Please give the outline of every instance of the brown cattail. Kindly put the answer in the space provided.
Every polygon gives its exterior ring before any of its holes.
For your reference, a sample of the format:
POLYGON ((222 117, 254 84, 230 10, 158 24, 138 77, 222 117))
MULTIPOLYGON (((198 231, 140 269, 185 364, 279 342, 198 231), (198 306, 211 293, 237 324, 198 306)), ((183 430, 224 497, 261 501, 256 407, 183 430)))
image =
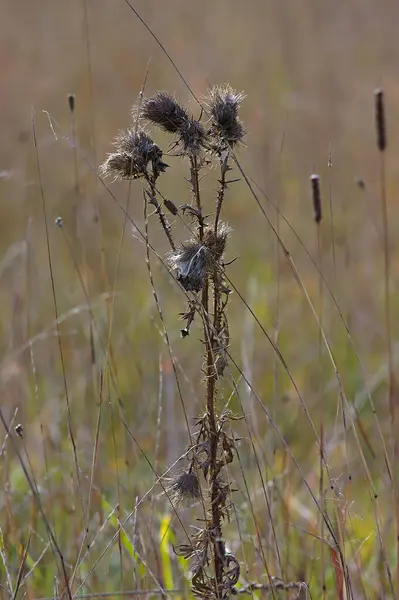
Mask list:
POLYGON ((375 116, 376 122, 377 144, 378 148, 381 152, 385 151, 387 143, 386 134, 385 114, 384 103, 384 94, 382 89, 378 88, 375 92, 375 116))
POLYGON ((365 188, 365 182, 362 178, 358 178, 356 181, 357 186, 362 190, 366 189, 365 188))
POLYGON ((319 182, 319 177, 317 174, 313 174, 310 179, 311 179, 312 190, 313 202, 315 217, 315 221, 318 225, 322 218, 321 198, 319 182))
POLYGON ((68 94, 68 102, 69 108, 72 114, 74 112, 75 108, 75 95, 73 94, 68 94))

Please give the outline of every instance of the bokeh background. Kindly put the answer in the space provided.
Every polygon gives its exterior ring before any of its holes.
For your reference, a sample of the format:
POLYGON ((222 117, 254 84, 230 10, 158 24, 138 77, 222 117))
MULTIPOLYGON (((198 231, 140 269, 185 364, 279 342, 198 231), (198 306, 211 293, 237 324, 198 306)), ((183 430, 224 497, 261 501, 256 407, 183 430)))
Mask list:
MULTIPOLYGON (((130 108, 137 100, 148 67, 145 95, 159 89, 170 91, 199 116, 201 110, 166 55, 124 0, 71 0, 67 2, 3 2, 1 23, 0 168, 0 367, 1 405, 8 423, 24 425, 24 440, 14 439, 37 479, 44 504, 68 561, 74 564, 85 527, 79 504, 87 502, 96 435, 99 431, 88 535, 93 540, 111 506, 118 502, 126 515, 155 479, 140 450, 163 471, 183 453, 189 439, 145 264, 145 247, 130 221, 121 246, 126 200, 130 216, 139 228, 143 227, 141 184, 108 183, 115 199, 97 177, 98 166, 112 150, 112 137, 131 123, 130 108), (50 232, 49 242, 69 408, 59 348, 42 198, 50 232), (105 362, 104 342, 110 335, 115 386, 105 362), (69 429, 74 433, 81 479, 77 479, 69 429), (69 111, 68 94, 75 94, 75 113, 69 111), (53 223, 61 216, 62 229, 53 223)), ((234 228, 226 258, 235 259, 228 273, 270 336, 276 340, 318 429, 323 414, 324 436, 336 493, 329 499, 337 523, 351 510, 346 540, 354 557, 362 556, 364 572, 353 559, 357 598, 389 596, 385 560, 395 569, 392 486, 387 473, 379 427, 391 453, 387 389, 387 359, 384 302, 383 236, 380 201, 381 163, 375 141, 374 90, 381 85, 386 97, 388 147, 385 160, 390 236, 393 358, 398 363, 398 192, 399 52, 397 40, 399 4, 393 0, 354 0, 350 2, 225 0, 195 2, 138 0, 134 6, 164 46, 199 99, 214 84, 227 82, 246 95, 241 114, 248 133, 237 154, 274 226, 278 227, 317 312, 320 314, 320 278, 314 263, 320 264, 329 289, 323 285, 322 318, 349 404, 356 403, 360 417, 357 441, 344 419, 337 378, 309 303, 276 242, 275 237, 244 181, 231 186, 223 216, 234 228), (324 217, 318 233, 314 220, 309 176, 320 174, 324 217), (387 544, 382 552, 361 449, 379 495, 378 519, 387 544), (377 415, 372 415, 366 383, 371 391, 377 415)), ((317 494, 319 457, 315 437, 297 394, 267 339, 236 293, 229 304, 232 354, 268 410, 303 471, 299 473, 252 391, 233 368, 240 395, 230 401, 238 415, 244 407, 260 454, 265 480, 276 481, 272 507, 283 556, 283 573, 270 543, 270 522, 246 428, 239 422, 241 462, 247 474, 259 529, 264 536, 273 575, 310 581, 318 597, 320 554, 318 511, 304 484, 304 476, 317 494)), ((23 542, 32 530, 31 555, 34 564, 45 547, 45 529, 33 501, 13 445, 7 442, 1 452, 0 520, 12 576, 17 572, 23 542)), ((187 340, 181 340, 179 314, 185 310, 184 297, 155 257, 152 266, 179 373, 184 401, 190 420, 202 412, 200 324, 187 340)), ((85 591, 114 591, 137 581, 113 545, 87 580, 85 591)), ((190 202, 186 163, 172 156, 161 191, 177 204, 190 202)), ((52 557, 49 549, 25 586, 32 597, 52 594, 52 557)), ((79 566, 82 579, 115 531, 109 522, 88 558, 79 566)), ((150 508, 144 506, 143 515, 151 514, 150 539, 167 508, 158 488, 150 508)), ((237 506, 242 509, 250 548, 254 533, 250 514, 245 516, 246 491, 237 470, 237 506)), ((216 167, 202 181, 205 200, 212 207, 218 176, 216 167)), ((161 255, 168 250, 156 220, 152 222, 151 241, 161 255)), ((247 557, 256 578, 263 574, 254 548, 247 557)), ((329 555, 327 593, 334 597, 335 581, 329 555)), ((150 544, 144 551, 156 566, 157 551, 150 544)), ((170 140, 156 133, 157 141, 166 149, 170 140)), ((138 538, 147 531, 137 516, 138 538)), ((226 378, 224 400, 233 390, 226 378)))

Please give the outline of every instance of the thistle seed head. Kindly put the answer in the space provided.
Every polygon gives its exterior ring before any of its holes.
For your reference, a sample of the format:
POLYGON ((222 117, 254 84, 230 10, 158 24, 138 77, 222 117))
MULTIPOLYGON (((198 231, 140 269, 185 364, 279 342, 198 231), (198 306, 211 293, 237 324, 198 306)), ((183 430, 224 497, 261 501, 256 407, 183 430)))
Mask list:
POLYGON ((183 471, 177 478, 172 480, 167 490, 169 496, 174 506, 190 506, 199 500, 201 496, 200 484, 197 475, 192 471, 183 471))
POLYGON ((116 152, 110 154, 105 162, 101 165, 100 169, 103 176, 113 176, 114 180, 119 179, 135 179, 148 176, 148 166, 151 164, 153 175, 155 179, 163 172, 165 171, 168 165, 162 161, 163 154, 161 150, 143 129, 137 129, 130 128, 119 133, 114 142, 116 148, 116 152))
POLYGON ((113 180, 126 179, 136 179, 142 176, 142 173, 137 170, 131 155, 125 152, 117 152, 115 153, 110 153, 108 157, 100 167, 100 173, 102 177, 113 177, 113 180))
POLYGON ((235 92, 229 84, 224 86, 215 86, 209 91, 206 99, 206 103, 210 114, 210 126, 209 135, 216 141, 218 150, 223 150, 228 146, 232 147, 241 141, 245 134, 245 129, 238 116, 239 107, 245 96, 244 94, 235 92))
POLYGON ((176 273, 176 278, 187 291, 199 292, 204 286, 208 272, 209 262, 209 249, 204 245, 194 241, 190 241, 183 245, 175 251, 170 254, 168 258, 169 263, 176 273))
MULTIPOLYGON (((143 100, 139 109, 140 117, 159 127, 168 133, 177 134, 190 118, 189 113, 171 96, 167 92, 158 91, 151 97, 143 100)), ((135 106, 133 109, 133 117, 136 112, 135 106)))
POLYGON ((133 116, 138 116, 155 125, 167 132, 176 135, 178 142, 184 153, 193 154, 198 154, 201 150, 205 142, 206 134, 205 130, 202 124, 197 120, 171 96, 165 92, 157 91, 154 96, 143 100, 139 109, 133 107, 133 116))
POLYGON ((213 226, 209 226, 205 228, 203 242, 206 247, 210 250, 212 254, 213 260, 219 262, 221 259, 225 250, 226 245, 228 237, 231 231, 231 227, 226 223, 219 223, 216 236, 213 226))
POLYGON ((169 264, 176 273, 176 278, 187 291, 199 292, 204 286, 207 277, 211 271, 217 267, 221 260, 225 249, 228 236, 231 230, 230 226, 225 223, 220 223, 217 232, 215 236, 214 228, 210 226, 205 228, 204 232, 203 243, 191 239, 176 250, 169 254, 167 259, 169 264))
POLYGON ((188 121, 184 123, 179 132, 179 143, 182 147, 183 152, 192 155, 198 155, 204 147, 206 135, 205 129, 200 121, 196 120, 194 117, 190 116, 188 121))

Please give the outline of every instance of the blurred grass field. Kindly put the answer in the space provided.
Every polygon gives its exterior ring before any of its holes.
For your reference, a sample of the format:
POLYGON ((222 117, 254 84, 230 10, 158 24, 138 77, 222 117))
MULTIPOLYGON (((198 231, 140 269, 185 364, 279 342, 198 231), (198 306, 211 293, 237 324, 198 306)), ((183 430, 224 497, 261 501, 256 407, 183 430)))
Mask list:
MULTIPOLYGON (((262 546, 271 575, 287 581, 306 581, 312 598, 340 598, 337 555, 327 531, 320 542, 321 515, 308 490, 319 496, 320 455, 309 417, 259 323, 278 346, 318 431, 321 425, 331 479, 324 478, 326 508, 338 532, 350 577, 353 599, 399 597, 397 538, 397 456, 388 400, 388 370, 384 299, 384 241, 381 210, 381 165, 375 138, 373 90, 382 86, 386 100, 388 148, 384 160, 389 223, 391 334, 395 372, 399 361, 398 282, 399 87, 397 30, 399 4, 391 0, 339 3, 218 0, 153 2, 140 0, 133 5, 166 48, 198 98, 213 84, 227 82, 247 95, 241 110, 248 134, 237 155, 273 225, 278 228, 302 279, 299 285, 268 224, 243 179, 230 189, 224 215, 234 230, 228 250, 229 275, 237 288, 229 304, 231 351, 245 378, 234 368, 223 384, 225 400, 232 394, 230 408, 248 418, 234 423, 239 455, 231 474, 235 515, 225 529, 226 541, 241 562, 242 581, 269 582, 260 555, 262 546), (312 173, 320 174, 323 208, 319 249, 309 179, 312 173), (301 286, 306 288, 331 347, 338 374, 323 342, 320 357, 320 327, 301 286), (321 317, 319 263, 325 278, 321 317), (258 399, 267 407, 280 434, 275 433, 258 399), (255 314, 259 324, 241 301, 240 293, 255 314), (352 429, 350 406, 358 407, 352 429), (389 473, 382 442, 393 467, 389 473)), ((97 167, 111 150, 115 133, 130 124, 130 107, 137 99, 148 67, 145 95, 161 88, 170 91, 199 116, 200 109, 164 53, 123 0, 71 0, 63 2, 17 0, 2 7, 0 67, 2 72, 0 170, 0 358, 1 409, 13 435, 0 431, 0 598, 13 598, 20 565, 24 562, 19 598, 55 597, 62 592, 60 566, 21 464, 22 460, 39 495, 47 519, 62 551, 73 593, 92 595, 163 588, 181 590, 172 597, 190 598, 187 565, 172 552, 183 534, 159 485, 152 489, 157 474, 165 472, 186 450, 188 438, 176 384, 145 264, 145 246, 129 223, 121 248, 124 213, 97 177, 97 167), (57 311, 54 307, 38 162, 45 202, 57 311), (77 100, 73 121, 66 97, 72 92, 77 100), (18 423, 24 427, 22 440, 13 430, 18 423), (33 120, 37 139, 37 153, 33 141, 33 120), (121 530, 118 525, 135 510, 121 530), (106 362, 108 338, 112 354, 106 362), (76 442, 76 459, 69 431, 76 442), (62 229, 53 223, 61 216, 62 229)), ((180 334, 184 297, 155 257, 151 264, 176 362, 185 407, 191 422, 204 411, 199 323, 185 341, 180 334)), ((162 181, 162 193, 178 205, 191 201, 184 162, 177 160, 162 181)), ((141 183, 132 182, 128 215, 143 228, 141 183)), ((218 175, 216 169, 200 183, 208 199, 214 198, 218 175)), ((109 186, 121 206, 126 206, 130 186, 124 182, 109 186)), ((152 224, 152 242, 160 254, 168 251, 159 226, 152 224)), ((195 509, 181 512, 189 531, 195 509)), ((274 592, 274 597, 295 598, 296 590, 274 592)), ((273 597, 272 593, 252 592, 254 598, 273 597)), ((139 598, 160 597, 143 591, 139 598)), ((166 149, 165 136, 156 139, 166 149)))

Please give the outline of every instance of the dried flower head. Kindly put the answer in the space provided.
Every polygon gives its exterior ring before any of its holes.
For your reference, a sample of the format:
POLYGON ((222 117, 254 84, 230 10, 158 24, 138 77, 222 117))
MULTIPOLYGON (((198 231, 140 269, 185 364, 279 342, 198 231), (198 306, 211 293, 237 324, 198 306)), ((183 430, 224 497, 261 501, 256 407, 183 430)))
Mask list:
POLYGON ((240 142, 243 138, 245 134, 245 129, 238 116, 238 111, 241 103, 245 96, 243 93, 238 93, 233 90, 229 84, 224 86, 215 86, 209 91, 206 99, 206 103, 210 114, 210 124, 209 135, 217 142, 217 149, 222 150, 229 146, 231 147, 240 142))
POLYGON ((205 129, 201 122, 190 116, 188 121, 184 123, 179 132, 179 139, 178 141, 182 148, 183 152, 196 155, 200 153, 205 143, 206 134, 205 129))
POLYGON ((184 153, 194 154, 198 154, 201 150, 205 142, 206 134, 205 130, 202 124, 197 120, 171 96, 165 92, 157 91, 154 96, 143 100, 139 109, 133 107, 133 115, 137 117, 137 111, 138 116, 168 132, 177 136, 177 140, 184 153))
POLYGON ((220 222, 217 232, 215 236, 214 228, 210 226, 205 228, 204 235, 202 244, 196 240, 190 240, 176 250, 169 254, 167 259, 169 264, 176 273, 176 278, 182 285, 186 291, 199 292, 204 286, 207 277, 211 271, 218 267, 223 256, 228 236, 231 230, 228 224, 220 222))
POLYGON ((183 245, 168 256, 168 262, 175 271, 177 280, 180 282, 186 291, 198 292, 203 288, 208 272, 210 255, 209 250, 205 245, 195 241, 190 241, 183 245))
POLYGON ((213 226, 209 226, 205 228, 203 242, 206 247, 211 251, 213 260, 214 261, 220 262, 224 253, 228 237, 231 231, 231 227, 226 223, 221 222, 223 223, 219 223, 216 236, 213 226))
MULTIPOLYGON (((140 117, 156 125, 168 133, 177 134, 190 118, 189 114, 172 96, 165 92, 157 91, 152 97, 144 99, 141 104, 139 111, 140 117)), ((136 107, 133 107, 133 116, 136 116, 136 107)))
POLYGON ((201 496, 200 484, 197 475, 192 471, 183 471, 177 478, 172 480, 167 490, 168 495, 172 503, 175 507, 180 506, 190 506, 198 501, 201 496))
POLYGON ((128 128, 127 130, 119 133, 114 142, 117 151, 110 154, 107 159, 100 167, 102 176, 112 176, 116 179, 135 179, 148 176, 148 166, 151 165, 154 178, 156 179, 160 174, 166 170, 167 166, 162 160, 163 152, 143 129, 138 129, 128 128))

